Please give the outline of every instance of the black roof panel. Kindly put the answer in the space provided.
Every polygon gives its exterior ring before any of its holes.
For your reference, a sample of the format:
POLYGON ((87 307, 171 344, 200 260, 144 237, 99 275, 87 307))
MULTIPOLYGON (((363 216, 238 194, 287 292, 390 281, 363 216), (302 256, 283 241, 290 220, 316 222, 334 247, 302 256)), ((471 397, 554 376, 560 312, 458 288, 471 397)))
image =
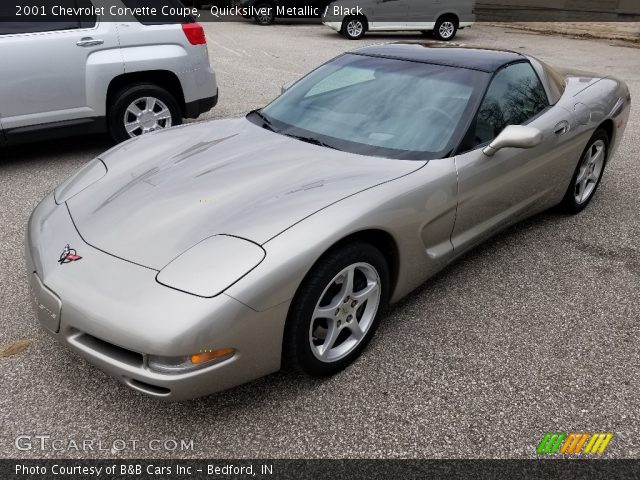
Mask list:
POLYGON ((506 64, 525 59, 523 55, 515 52, 478 48, 471 48, 436 46, 424 43, 398 42, 364 47, 350 52, 356 54, 387 57, 425 63, 472 69, 492 73, 506 64))

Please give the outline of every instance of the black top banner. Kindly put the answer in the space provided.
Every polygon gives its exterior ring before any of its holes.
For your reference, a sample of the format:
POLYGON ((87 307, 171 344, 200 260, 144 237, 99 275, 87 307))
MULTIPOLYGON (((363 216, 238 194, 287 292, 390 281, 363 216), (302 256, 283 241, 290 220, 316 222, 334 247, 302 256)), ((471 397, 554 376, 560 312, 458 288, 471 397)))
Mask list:
POLYGON ((17 23, 58 22, 62 24, 92 24, 98 21, 106 22, 139 21, 146 24, 160 24, 194 22, 245 21, 260 14, 261 9, 269 8, 277 18, 321 19, 325 22, 341 22, 349 16, 362 16, 368 23, 381 22, 400 24, 408 22, 433 23, 445 15, 454 16, 461 25, 471 22, 640 22, 640 0, 402 0, 163 0, 2 0, 0 7, 0 21, 6 24, 17 23))

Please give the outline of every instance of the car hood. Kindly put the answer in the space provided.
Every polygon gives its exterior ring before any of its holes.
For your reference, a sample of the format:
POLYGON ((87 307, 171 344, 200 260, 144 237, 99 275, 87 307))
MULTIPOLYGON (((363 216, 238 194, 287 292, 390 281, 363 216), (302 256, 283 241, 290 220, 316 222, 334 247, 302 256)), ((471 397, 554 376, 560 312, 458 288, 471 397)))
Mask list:
POLYGON ((243 118, 200 123, 151 134, 125 143, 100 156, 109 172, 94 184, 67 200, 68 209, 80 234, 88 244, 121 258, 159 271, 176 257, 204 239, 217 234, 237 236, 262 244, 297 222, 331 204, 363 190, 405 175, 422 167, 426 162, 386 159, 350 154, 310 144, 268 131, 243 118))

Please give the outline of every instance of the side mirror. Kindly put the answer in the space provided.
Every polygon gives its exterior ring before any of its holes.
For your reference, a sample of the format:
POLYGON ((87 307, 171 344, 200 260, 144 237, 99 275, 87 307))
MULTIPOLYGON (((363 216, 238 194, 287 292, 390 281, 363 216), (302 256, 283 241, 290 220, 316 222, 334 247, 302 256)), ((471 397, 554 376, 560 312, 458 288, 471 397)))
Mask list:
POLYGON ((285 93, 295 82, 295 80, 291 80, 293 81, 286 82, 286 83, 282 85, 281 90, 281 94, 285 93))
POLYGON ((539 145, 542 142, 543 136, 542 132, 536 128, 527 126, 509 125, 483 150, 484 155, 491 157, 499 150, 505 148, 532 148, 539 145))

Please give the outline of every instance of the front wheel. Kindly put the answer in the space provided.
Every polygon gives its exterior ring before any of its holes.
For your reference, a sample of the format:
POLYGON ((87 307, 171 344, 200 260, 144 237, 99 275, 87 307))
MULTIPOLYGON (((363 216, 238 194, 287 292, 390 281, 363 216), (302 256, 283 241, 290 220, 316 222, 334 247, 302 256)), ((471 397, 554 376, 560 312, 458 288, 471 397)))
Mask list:
POLYGON ((141 83, 128 86, 118 92, 113 98, 112 106, 109 110, 108 119, 109 130, 112 136, 118 143, 125 140, 182 123, 182 117, 180 107, 173 95, 163 88, 153 84, 141 83))
POLYGON ((284 349, 284 363, 296 370, 315 376, 327 376, 342 370, 356 359, 374 334, 380 317, 386 307, 388 299, 389 272, 386 260, 380 251, 369 244, 356 243, 330 253, 317 264, 304 281, 292 303, 285 330, 284 349))
POLYGON ((341 30, 342 35, 351 40, 356 40, 362 38, 366 32, 366 24, 365 20, 361 17, 348 17, 344 19, 341 30))
POLYGON ((435 37, 439 40, 446 41, 452 40, 455 36, 457 32, 458 28, 458 24, 454 17, 441 17, 436 23, 434 27, 434 33, 435 37))
POLYGON ((561 209, 568 213, 576 214, 582 211, 592 199, 599 185, 603 175, 608 156, 609 140, 607 133, 601 129, 596 131, 589 141, 585 150, 575 171, 570 184, 561 203, 561 209))

